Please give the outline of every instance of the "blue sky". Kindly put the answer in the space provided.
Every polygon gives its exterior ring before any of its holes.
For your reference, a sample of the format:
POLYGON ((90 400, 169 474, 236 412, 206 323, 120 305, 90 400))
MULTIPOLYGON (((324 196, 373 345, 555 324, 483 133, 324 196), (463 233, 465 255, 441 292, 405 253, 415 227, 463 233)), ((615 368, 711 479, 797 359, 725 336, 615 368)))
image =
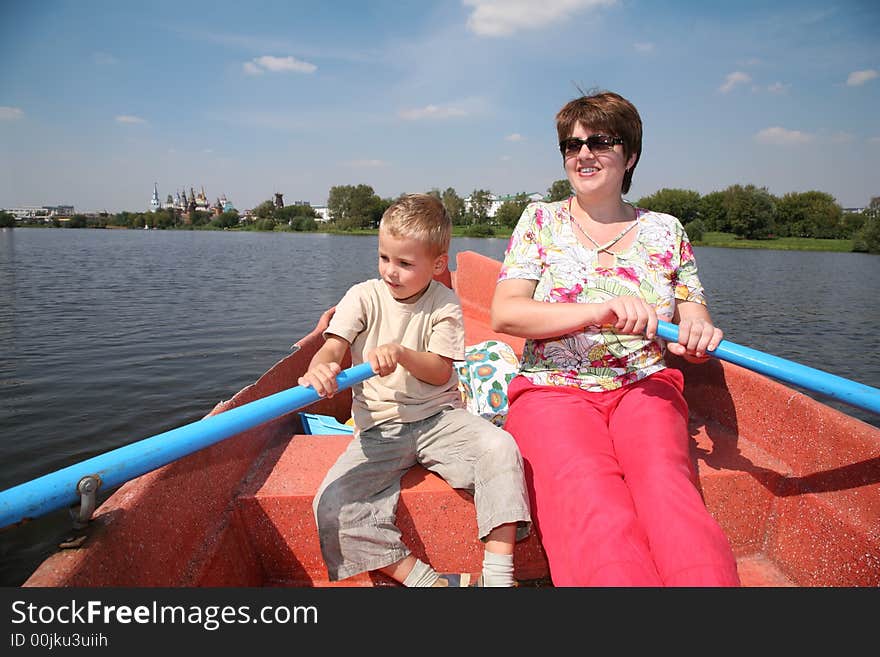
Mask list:
POLYGON ((634 200, 665 187, 692 189, 704 194, 738 183, 767 187, 775 195, 814 189, 832 194, 843 207, 864 206, 880 191, 880 7, 873 1, 686 2, 635 0, 495 0, 308 2, 168 2, 3 0, 0 10, 0 206, 73 204, 78 211, 146 210, 155 181, 162 198, 182 188, 204 189, 212 201, 224 193, 238 209, 250 208, 280 192, 288 204, 301 200, 323 205, 331 186, 369 184, 382 197, 452 186, 462 197, 479 188, 497 193, 542 192, 564 175, 556 145, 554 113, 581 90, 597 87, 617 91, 637 104, 645 127, 644 148, 629 197, 634 200))

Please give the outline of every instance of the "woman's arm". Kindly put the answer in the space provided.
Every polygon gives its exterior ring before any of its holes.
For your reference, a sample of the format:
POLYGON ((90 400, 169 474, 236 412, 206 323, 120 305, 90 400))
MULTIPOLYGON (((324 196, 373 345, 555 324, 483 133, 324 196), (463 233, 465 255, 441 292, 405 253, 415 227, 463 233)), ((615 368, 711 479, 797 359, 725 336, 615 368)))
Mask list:
POLYGON ((538 339, 553 337, 581 330, 587 326, 607 326, 626 334, 646 334, 651 340, 656 333, 657 319, 655 310, 639 297, 623 296, 613 298, 601 303, 552 303, 533 300, 532 296, 538 281, 522 279, 508 279, 499 282, 496 287, 491 306, 491 324, 493 330, 525 338, 538 339))

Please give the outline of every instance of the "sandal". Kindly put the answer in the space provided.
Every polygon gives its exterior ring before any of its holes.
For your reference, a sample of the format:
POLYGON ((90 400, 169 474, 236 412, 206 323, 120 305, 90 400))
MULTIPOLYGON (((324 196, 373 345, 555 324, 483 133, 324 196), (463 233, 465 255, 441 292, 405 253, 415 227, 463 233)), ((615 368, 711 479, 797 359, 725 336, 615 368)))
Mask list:
POLYGON ((433 587, 484 587, 482 574, 478 575, 474 575, 470 573, 441 573, 438 579, 433 585, 433 587))

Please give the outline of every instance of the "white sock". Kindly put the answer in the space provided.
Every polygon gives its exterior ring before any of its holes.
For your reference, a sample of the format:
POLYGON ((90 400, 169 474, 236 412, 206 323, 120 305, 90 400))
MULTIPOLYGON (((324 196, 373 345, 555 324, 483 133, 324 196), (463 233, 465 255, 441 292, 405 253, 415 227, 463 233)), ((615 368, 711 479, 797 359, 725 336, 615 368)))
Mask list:
POLYGON ((485 551, 484 555, 482 575, 485 587, 511 587, 515 586, 514 573, 514 562, 513 555, 501 554, 485 551))
POLYGON ((429 565, 417 559, 416 563, 402 584, 407 587, 432 587, 439 577, 439 574, 429 565))

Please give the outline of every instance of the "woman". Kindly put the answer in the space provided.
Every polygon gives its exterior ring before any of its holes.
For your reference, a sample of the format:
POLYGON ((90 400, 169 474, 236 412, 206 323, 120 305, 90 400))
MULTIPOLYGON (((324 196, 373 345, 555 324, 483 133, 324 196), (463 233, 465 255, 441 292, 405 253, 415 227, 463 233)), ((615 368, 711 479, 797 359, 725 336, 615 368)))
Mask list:
POLYGON ((523 212, 509 243, 492 304, 493 329, 526 338, 520 373, 509 386, 510 408, 505 427, 515 437, 526 463, 533 518, 549 561, 552 580, 558 586, 736 586, 740 583, 729 542, 703 503, 689 449, 688 416, 680 370, 665 367, 662 341, 656 338, 658 317, 678 323, 679 340, 665 347, 691 361, 702 362, 724 337, 707 311, 692 249, 680 222, 672 216, 633 207, 623 200, 641 153, 642 123, 636 107, 616 93, 602 92, 574 99, 555 116, 565 170, 574 195, 564 201, 530 204, 523 212))

